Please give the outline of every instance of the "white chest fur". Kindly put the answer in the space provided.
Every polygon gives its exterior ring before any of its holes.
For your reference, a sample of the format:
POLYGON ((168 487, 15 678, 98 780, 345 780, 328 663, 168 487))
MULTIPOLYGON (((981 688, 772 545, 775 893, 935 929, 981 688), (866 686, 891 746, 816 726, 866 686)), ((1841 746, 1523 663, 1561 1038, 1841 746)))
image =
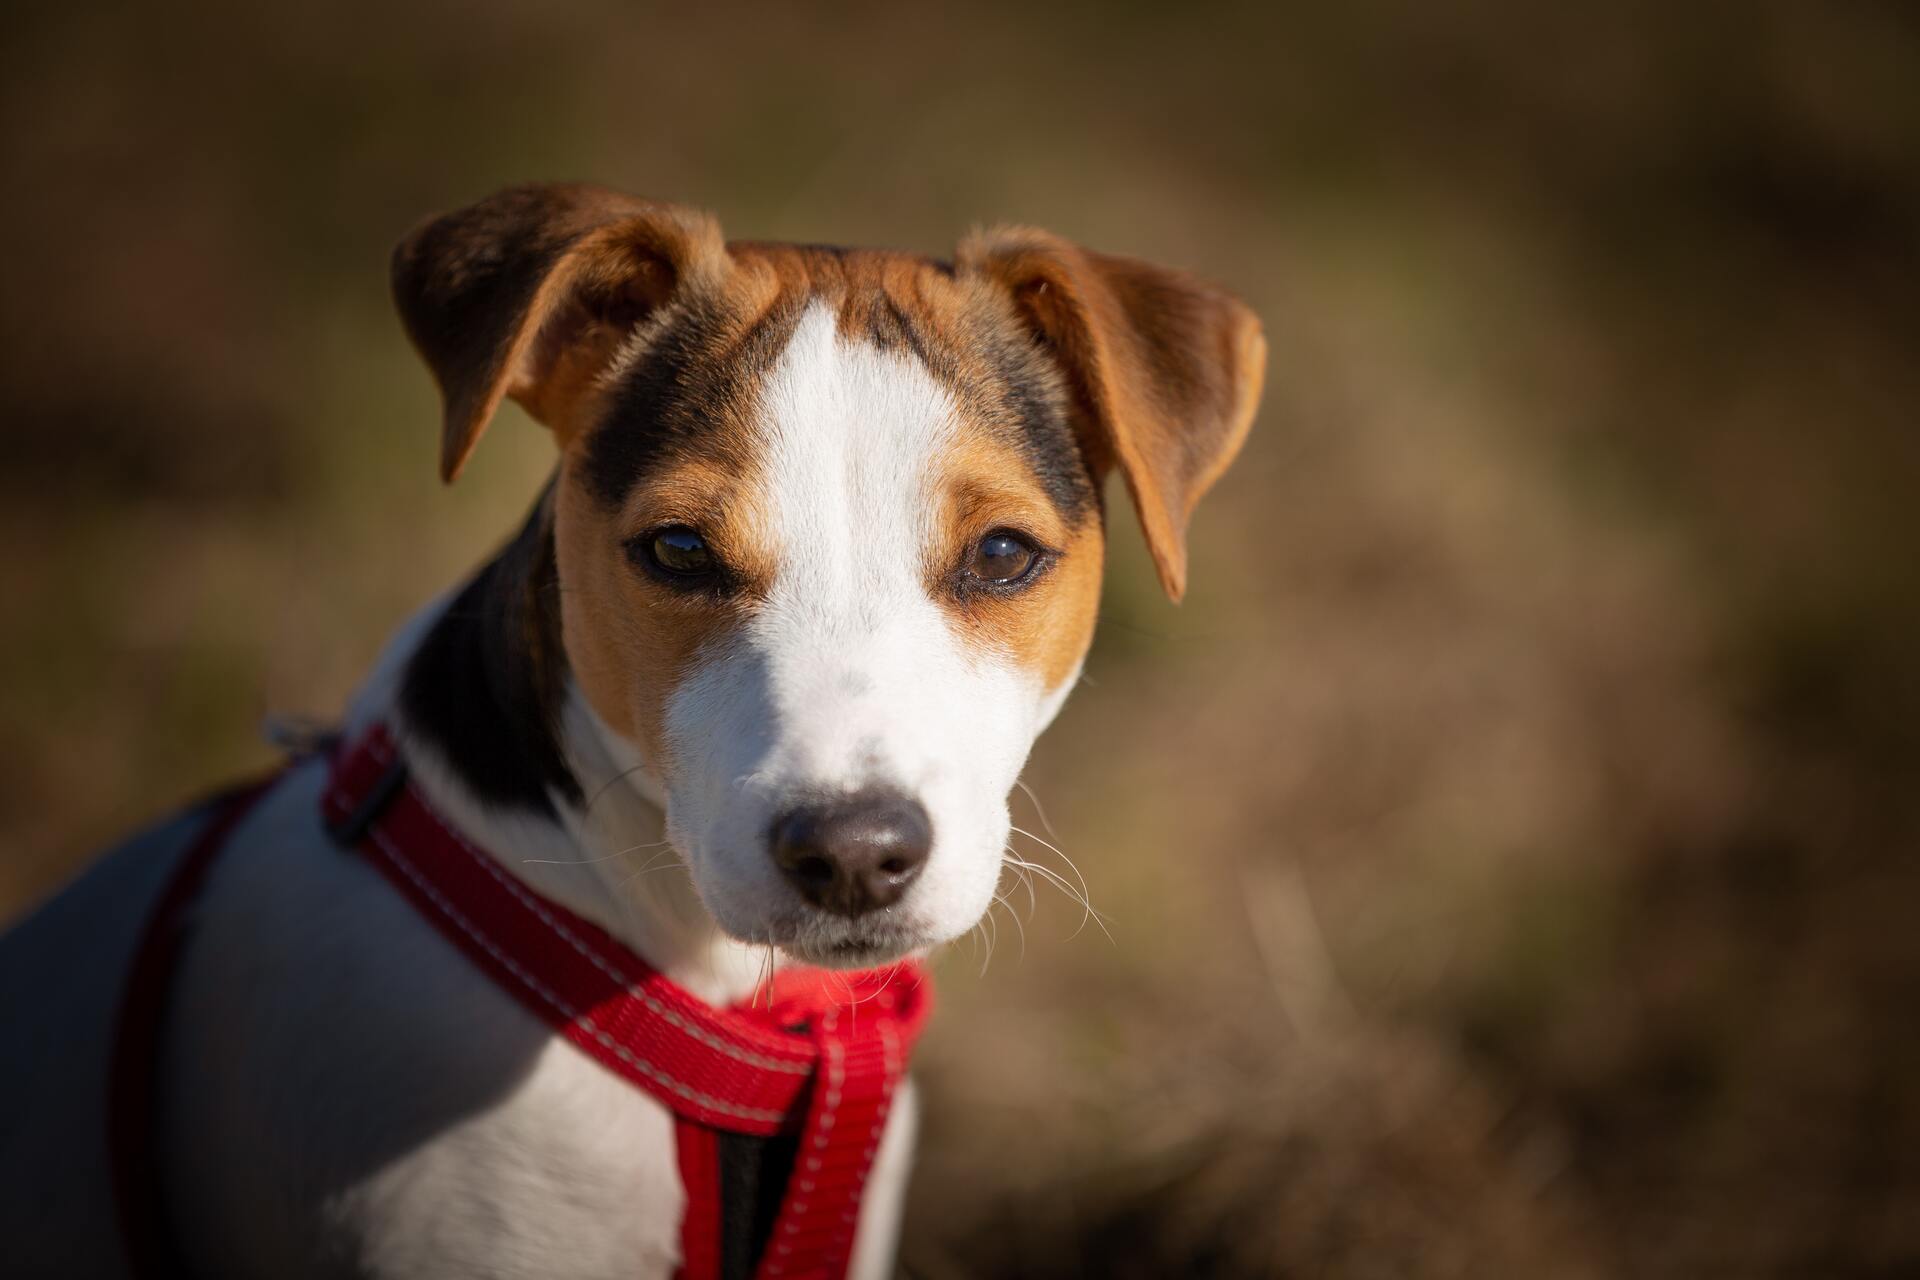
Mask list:
MULTIPOLYGON (((325 841, 314 818, 322 771, 312 765, 288 779, 238 831, 197 912, 193 944, 177 975, 163 1074, 169 1207, 192 1261, 211 1276, 669 1276, 677 1263, 682 1204, 670 1113, 557 1038, 439 937, 375 871, 325 841)), ((910 1101, 895 1118, 868 1190, 855 1272, 886 1274, 913 1126, 910 1101)))

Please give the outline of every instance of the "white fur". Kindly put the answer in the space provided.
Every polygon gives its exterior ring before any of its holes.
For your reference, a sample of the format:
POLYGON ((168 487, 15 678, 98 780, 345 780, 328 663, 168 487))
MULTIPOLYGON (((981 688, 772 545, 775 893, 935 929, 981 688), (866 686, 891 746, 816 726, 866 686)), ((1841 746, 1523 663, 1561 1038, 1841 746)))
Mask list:
MULTIPOLYGON (((196 1274, 212 1277, 331 1276, 668 1277, 677 1264, 682 1193, 669 1111, 557 1038, 455 950, 363 860, 332 845, 317 821, 324 766, 311 760, 292 773, 235 832, 194 910, 192 941, 174 975, 161 1071, 161 1141, 169 1218, 196 1274)), ((16 1101, 0 1114, 0 1229, 10 1278, 125 1275, 105 1155, 105 1079, 119 992, 144 915, 199 822, 182 819, 116 852, 0 940, 0 1095, 16 1101)), ((518 872, 527 858, 560 853, 566 861, 541 886, 633 931, 621 898, 565 874, 591 855, 550 824, 504 817, 461 797, 465 832, 518 872)), ((888 1275, 911 1147, 912 1105, 903 1092, 869 1182, 856 1248, 856 1276, 888 1275)), ((391 713, 392 675, 425 627, 408 626, 353 708, 354 723, 391 713)), ((710 991, 734 986, 727 963, 702 962, 697 944, 681 953, 681 971, 710 991)), ((439 805, 458 793, 457 783, 415 748, 408 755, 439 805)))
POLYGON ((700 665, 669 701, 666 736, 676 767, 668 785, 669 833, 687 856, 703 900, 724 928, 738 937, 769 940, 814 963, 841 959, 825 948, 861 941, 874 928, 809 910, 767 857, 767 835, 779 814, 809 797, 881 784, 903 790, 926 806, 935 838, 931 857, 903 900, 887 911, 879 946, 857 960, 870 964, 956 937, 975 925, 991 901, 1009 828, 1006 799, 1035 738, 1056 705, 1036 677, 1003 656, 966 645, 928 592, 928 555, 938 538, 935 483, 959 425, 956 405, 920 364, 864 342, 841 340, 831 311, 815 303, 762 387, 766 496, 780 559, 770 596, 733 643, 700 665))
MULTIPOLYGON (((668 1276, 676 1265, 682 1194, 669 1112, 559 1039, 464 959, 362 859, 333 847, 317 820, 324 768, 313 760, 297 768, 235 832, 196 907, 192 940, 174 977, 160 1077, 166 1211, 196 1273, 211 1276, 668 1276)), ((609 929, 685 985, 712 1000, 738 999, 754 984, 768 939, 798 953, 843 940, 842 925, 812 917, 771 865, 765 843, 774 815, 799 798, 878 782, 908 790, 928 808, 936 841, 926 869, 889 918, 885 957, 962 934, 988 906, 1008 829, 1006 796, 1033 740, 1064 698, 1007 660, 965 647, 925 588, 936 462, 956 430, 955 405, 922 369, 901 357, 839 340, 824 308, 806 315, 766 386, 764 440, 781 564, 771 597, 730 648, 709 656, 670 701, 667 733, 677 765, 662 795, 637 755, 574 693, 562 716, 563 747, 590 803, 561 805, 558 823, 482 806, 396 710, 399 676, 444 600, 404 627, 349 710, 348 729, 394 720, 419 786, 456 827, 533 887, 609 929)), ((0 1232, 10 1277, 124 1274, 104 1153, 105 1075, 119 993, 139 928, 195 824, 183 819, 113 854, 0 943, 0 1232)), ((855 1251, 856 1276, 890 1271, 914 1128, 911 1092, 902 1091, 868 1186, 855 1251)))

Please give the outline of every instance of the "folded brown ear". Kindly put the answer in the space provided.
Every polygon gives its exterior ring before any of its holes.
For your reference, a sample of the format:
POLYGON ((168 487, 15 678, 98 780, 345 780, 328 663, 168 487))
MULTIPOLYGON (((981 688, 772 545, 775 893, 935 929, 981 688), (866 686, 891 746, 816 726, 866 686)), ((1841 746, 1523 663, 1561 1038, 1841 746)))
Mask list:
POLYGON ((459 472, 504 396, 512 396, 564 440, 572 426, 570 411, 636 324, 684 289, 714 286, 727 270, 728 259, 719 225, 703 212, 581 184, 535 184, 506 189, 466 208, 430 220, 405 237, 392 256, 392 288, 405 329, 435 376, 444 400, 441 475, 450 482, 459 472))
POLYGON ((1252 423, 1264 378, 1266 347, 1258 318, 1235 297, 1183 273, 1129 258, 1092 252, 1042 230, 1005 228, 969 236, 956 253, 959 269, 985 274, 1010 290, 1023 319, 1057 356, 1075 387, 1086 430, 1085 444, 1099 474, 1117 464, 1129 488, 1163 587, 1176 602, 1183 595, 1186 578, 1185 537, 1192 509, 1237 453, 1252 423))

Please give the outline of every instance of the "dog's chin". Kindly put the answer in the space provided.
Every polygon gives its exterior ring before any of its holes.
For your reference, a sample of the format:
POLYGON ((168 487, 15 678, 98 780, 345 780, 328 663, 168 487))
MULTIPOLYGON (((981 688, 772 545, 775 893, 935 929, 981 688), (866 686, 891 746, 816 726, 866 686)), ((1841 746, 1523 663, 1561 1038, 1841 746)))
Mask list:
POLYGON ((891 964, 923 948, 924 944, 877 942, 850 939, 839 943, 779 944, 782 952, 798 963, 818 968, 844 970, 864 970, 891 964))
MULTIPOLYGON (((770 931, 770 940, 788 958, 803 965, 838 970, 858 970, 885 966, 928 948, 935 940, 922 929, 902 922, 887 920, 866 921, 822 914, 779 922, 770 931)), ((761 933, 762 941, 769 940, 769 932, 761 933)))

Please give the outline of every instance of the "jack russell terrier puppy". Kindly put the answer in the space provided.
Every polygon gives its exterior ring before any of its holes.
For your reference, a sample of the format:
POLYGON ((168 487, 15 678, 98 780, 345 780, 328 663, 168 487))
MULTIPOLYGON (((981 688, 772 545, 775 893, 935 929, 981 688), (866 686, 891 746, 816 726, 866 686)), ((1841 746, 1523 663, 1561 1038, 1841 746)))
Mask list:
POLYGON ((878 1276, 890 1273, 913 1136, 905 1054, 926 1007, 916 957, 974 927, 994 896, 1009 832, 1008 796, 1032 744, 1073 687, 1094 629, 1103 558, 1103 480, 1123 477, 1164 590, 1182 595, 1189 514, 1244 441, 1259 397, 1266 349, 1255 315, 1228 294, 1180 273, 1019 228, 971 235, 950 262, 891 252, 729 241, 708 214, 585 185, 515 187, 421 226, 395 251, 392 284, 403 323, 442 391, 441 475, 456 477, 505 396, 552 431, 559 464, 523 528, 473 578, 404 627, 350 707, 339 736, 266 783, 169 822, 107 856, 0 940, 0 1250, 8 1276, 403 1277, 878 1276))

